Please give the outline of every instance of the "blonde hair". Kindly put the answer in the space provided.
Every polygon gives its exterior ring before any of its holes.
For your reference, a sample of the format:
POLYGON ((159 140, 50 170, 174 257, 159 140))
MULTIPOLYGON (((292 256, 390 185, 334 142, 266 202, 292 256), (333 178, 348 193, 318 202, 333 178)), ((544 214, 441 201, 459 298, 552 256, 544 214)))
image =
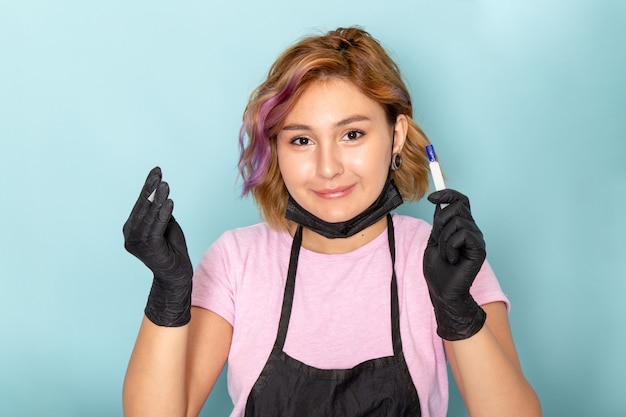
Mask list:
POLYGON ((388 122, 393 125, 400 114, 406 115, 408 122, 408 131, 402 152, 402 167, 391 174, 403 198, 412 201, 421 199, 428 188, 428 162, 425 147, 429 142, 422 130, 412 119, 412 106, 409 93, 401 77, 399 69, 380 44, 364 30, 355 27, 339 28, 324 35, 307 37, 283 52, 271 67, 266 80, 253 91, 244 113, 239 140, 241 150, 239 165, 240 174, 243 180, 243 194, 251 193, 264 218, 271 227, 281 229, 288 227, 285 217, 288 194, 279 169, 276 148, 276 137, 286 117, 308 85, 315 81, 333 78, 339 78, 353 83, 361 92, 381 105, 385 111, 388 122))

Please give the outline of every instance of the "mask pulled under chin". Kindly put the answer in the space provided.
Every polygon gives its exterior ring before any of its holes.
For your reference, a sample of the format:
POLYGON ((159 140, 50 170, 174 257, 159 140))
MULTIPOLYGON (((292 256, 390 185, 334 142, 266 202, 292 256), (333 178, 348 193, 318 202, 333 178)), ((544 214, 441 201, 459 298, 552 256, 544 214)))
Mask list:
POLYGON ((388 179, 380 195, 374 203, 363 212, 351 219, 346 221, 333 223, 327 222, 317 217, 303 208, 289 195, 288 203, 286 213, 286 218, 299 224, 327 238, 346 238, 352 236, 377 222, 389 212, 402 204, 403 200, 393 180, 388 179))

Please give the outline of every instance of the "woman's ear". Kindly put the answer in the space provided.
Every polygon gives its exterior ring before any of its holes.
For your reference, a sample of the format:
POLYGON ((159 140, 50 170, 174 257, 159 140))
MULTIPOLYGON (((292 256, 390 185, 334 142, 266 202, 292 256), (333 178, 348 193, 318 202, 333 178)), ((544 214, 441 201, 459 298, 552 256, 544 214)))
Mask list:
POLYGON ((392 150, 392 154, 400 153, 403 147, 405 142, 408 129, 408 121, 406 115, 402 114, 397 116, 396 121, 394 127, 394 137, 392 150))

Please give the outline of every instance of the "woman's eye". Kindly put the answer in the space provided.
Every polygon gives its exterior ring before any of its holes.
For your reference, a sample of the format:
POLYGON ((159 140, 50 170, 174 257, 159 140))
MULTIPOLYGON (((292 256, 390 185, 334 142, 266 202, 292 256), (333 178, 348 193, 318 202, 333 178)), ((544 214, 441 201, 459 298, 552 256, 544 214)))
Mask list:
POLYGON ((347 132, 344 137, 348 140, 352 141, 353 140, 359 139, 362 135, 363 137, 363 132, 356 130, 352 130, 348 132, 347 132))
POLYGON ((297 137, 293 139, 292 139, 291 143, 298 146, 302 146, 309 145, 310 143, 310 139, 306 137, 297 137))

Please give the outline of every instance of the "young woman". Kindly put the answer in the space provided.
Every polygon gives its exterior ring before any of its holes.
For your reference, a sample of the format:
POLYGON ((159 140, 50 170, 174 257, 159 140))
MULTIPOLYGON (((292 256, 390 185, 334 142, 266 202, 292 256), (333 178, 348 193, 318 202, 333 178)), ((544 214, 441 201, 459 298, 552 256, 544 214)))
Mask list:
POLYGON ((226 232, 210 247, 193 274, 183 234, 172 215, 173 204, 158 167, 151 171, 124 229, 126 248, 154 272, 154 281, 124 384, 125 415, 197 415, 228 359, 228 388, 234 403, 233 416, 446 416, 448 391, 446 365, 448 361, 471 416, 541 416, 539 401, 523 375, 514 346, 507 316, 508 302, 485 258, 485 243, 472 217, 467 197, 451 189, 430 194, 428 199, 436 205, 433 223, 389 213, 405 200, 420 200, 428 188, 427 138, 413 121, 410 97, 397 67, 376 40, 359 28, 348 28, 306 38, 284 52, 271 68, 266 81, 255 90, 245 111, 241 137, 240 167, 245 193, 251 193, 267 222, 226 232))

